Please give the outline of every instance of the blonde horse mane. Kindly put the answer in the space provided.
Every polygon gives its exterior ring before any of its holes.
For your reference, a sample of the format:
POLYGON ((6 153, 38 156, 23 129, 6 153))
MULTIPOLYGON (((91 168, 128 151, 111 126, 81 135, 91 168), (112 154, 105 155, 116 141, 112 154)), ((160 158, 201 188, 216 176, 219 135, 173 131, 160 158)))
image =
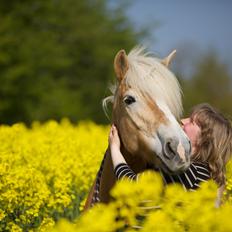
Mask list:
MULTIPOLYGON (((145 52, 145 47, 136 47, 132 49, 128 55, 129 69, 126 74, 125 83, 126 85, 130 86, 134 89, 147 94, 155 101, 164 102, 169 108, 172 114, 177 118, 181 116, 183 108, 182 107, 182 92, 178 82, 175 76, 166 66, 161 63, 161 59, 155 57, 151 54, 145 52)), ((117 88, 117 84, 110 86, 111 95, 103 99, 103 108, 107 116, 107 105, 114 102, 114 96, 117 88)))

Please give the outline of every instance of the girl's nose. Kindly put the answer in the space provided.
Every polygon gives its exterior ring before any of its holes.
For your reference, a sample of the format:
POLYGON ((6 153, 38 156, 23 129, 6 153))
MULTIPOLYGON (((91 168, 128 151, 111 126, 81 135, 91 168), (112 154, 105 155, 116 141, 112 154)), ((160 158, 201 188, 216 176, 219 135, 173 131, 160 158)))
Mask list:
POLYGON ((189 118, 184 118, 180 120, 181 122, 181 127, 184 128, 184 126, 189 120, 189 118))
POLYGON ((181 118, 181 123, 184 124, 188 122, 189 120, 189 118, 183 118, 182 120, 181 118))

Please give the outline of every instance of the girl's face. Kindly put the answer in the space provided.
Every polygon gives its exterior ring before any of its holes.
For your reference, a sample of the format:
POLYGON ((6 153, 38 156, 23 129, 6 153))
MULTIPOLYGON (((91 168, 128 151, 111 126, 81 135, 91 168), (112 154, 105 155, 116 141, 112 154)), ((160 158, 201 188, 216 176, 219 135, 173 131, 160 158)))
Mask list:
POLYGON ((195 149, 197 141, 199 138, 201 131, 201 129, 192 118, 185 118, 181 120, 182 126, 183 129, 186 134, 189 138, 191 142, 192 150, 192 154, 195 150, 195 149))

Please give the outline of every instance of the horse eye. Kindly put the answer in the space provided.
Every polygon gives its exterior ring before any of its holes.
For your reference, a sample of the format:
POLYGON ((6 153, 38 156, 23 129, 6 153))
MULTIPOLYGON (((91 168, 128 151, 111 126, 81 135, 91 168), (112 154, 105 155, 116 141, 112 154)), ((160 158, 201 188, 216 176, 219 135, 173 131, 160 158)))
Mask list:
POLYGON ((134 97, 130 96, 126 96, 124 99, 124 102, 128 105, 129 105, 135 102, 136 101, 134 97))

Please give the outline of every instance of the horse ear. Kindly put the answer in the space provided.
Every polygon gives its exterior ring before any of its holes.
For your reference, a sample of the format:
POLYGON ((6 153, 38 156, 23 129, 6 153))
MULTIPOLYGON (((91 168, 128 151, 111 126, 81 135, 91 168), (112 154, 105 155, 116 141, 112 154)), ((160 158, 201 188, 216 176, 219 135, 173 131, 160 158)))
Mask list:
POLYGON ((114 68, 116 76, 119 81, 119 82, 124 78, 126 73, 129 68, 129 65, 127 56, 125 50, 120 50, 116 55, 114 61, 114 68))
POLYGON ((173 50, 169 55, 162 60, 161 59, 161 63, 167 67, 169 67, 170 64, 176 53, 176 50, 173 50))

